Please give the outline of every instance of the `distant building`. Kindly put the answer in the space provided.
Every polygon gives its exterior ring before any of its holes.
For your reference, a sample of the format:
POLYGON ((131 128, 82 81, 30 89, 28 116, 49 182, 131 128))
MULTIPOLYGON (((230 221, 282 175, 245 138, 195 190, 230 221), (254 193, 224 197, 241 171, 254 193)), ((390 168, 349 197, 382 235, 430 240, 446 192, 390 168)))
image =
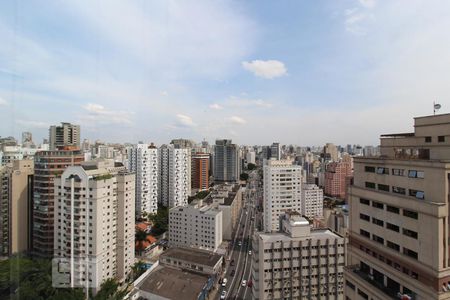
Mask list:
POLYGON ((327 163, 326 167, 325 176, 325 194, 330 196, 335 197, 342 199, 346 199, 347 192, 347 188, 350 186, 352 177, 352 163, 349 161, 343 161, 327 163))
POLYGON ((323 190, 314 184, 302 184, 302 197, 301 214, 309 218, 320 217, 324 216, 323 215, 323 190))
POLYGON ((281 158, 281 148, 280 143, 273 143, 270 148, 271 149, 271 153, 270 158, 277 160, 280 160, 281 158))
POLYGON ((323 156, 325 161, 334 161, 334 162, 338 161, 339 157, 339 153, 337 148, 334 144, 330 143, 328 143, 324 146, 323 151, 323 156))
POLYGON ((26 144, 30 145, 33 144, 32 135, 32 133, 30 132, 22 132, 22 145, 28 145, 26 144))
POLYGON ((125 280, 130 273, 135 262, 134 257, 134 221, 135 175, 128 172, 122 164, 116 164, 111 160, 105 160, 84 163, 80 166, 71 166, 66 169, 61 176, 55 180, 55 189, 58 196, 55 205, 55 232, 54 255, 55 259, 64 259, 70 261, 68 273, 69 282, 57 282, 63 287, 83 287, 88 286, 98 290, 105 280, 111 278, 121 280, 125 280))
POLYGON ((256 155, 254 151, 248 151, 246 155, 246 158, 247 164, 252 163, 250 164, 255 164, 256 162, 256 155))
POLYGON ((46 151, 40 151, 36 153, 34 160, 34 169, 35 173, 34 178, 33 207, 33 213, 32 248, 33 254, 41 257, 45 257, 49 258, 53 256, 54 222, 55 210, 55 191, 54 180, 62 174, 67 167, 79 165, 84 161, 84 154, 79 150, 68 150, 46 151))
POLYGON ((159 150, 159 159, 160 163, 159 167, 160 177, 160 202, 165 206, 170 208, 178 206, 185 206, 191 193, 191 151, 187 148, 177 148, 173 145, 162 145, 159 150))
POLYGON ((344 238, 327 229, 311 230, 309 222, 297 213, 290 212, 282 215, 281 232, 264 233, 260 232, 254 234, 253 241, 252 269, 251 276, 253 282, 252 291, 252 299, 335 299, 340 300, 344 299, 344 282, 343 273, 345 261, 344 238))
POLYGON ((174 139, 169 143, 175 146, 175 148, 187 148, 191 149, 195 147, 195 145, 194 141, 186 139, 181 139, 182 138, 178 139, 174 139))
POLYGON ((10 166, 0 167, 0 253, 0 257, 8 257, 14 254, 28 251, 30 246, 29 236, 30 236, 32 204, 34 164, 32 160, 17 160, 10 166))
POLYGON ((63 122, 60 127, 55 125, 51 126, 49 130, 49 134, 50 150, 56 150, 61 147, 68 146, 80 148, 80 125, 75 125, 68 123, 63 122))
POLYGON ((182 207, 181 206, 170 209, 169 214, 169 243, 170 247, 185 247, 203 249, 215 252, 222 242, 222 212, 219 210, 211 208, 207 206, 201 207, 197 207, 193 205, 190 205, 182 207))
POLYGON ((159 154, 158 150, 155 146, 146 144, 138 144, 128 149, 128 169, 136 174, 136 201, 135 208, 136 216, 142 216, 143 213, 152 214, 157 212, 158 203, 159 181, 159 154))
POLYGON ((231 140, 223 139, 225 140, 216 140, 215 148, 214 163, 214 173, 215 181, 222 182, 236 182, 239 180, 240 172, 240 164, 239 149, 236 144, 232 144, 231 140))
POLYGON ((263 215, 265 232, 278 231, 280 227, 280 216, 285 212, 289 210, 293 210, 301 212, 301 203, 302 171, 302 167, 298 165, 294 165, 292 160, 268 160, 263 168, 264 192, 264 211, 263 215))
POLYGON ((191 171, 191 179, 192 189, 199 190, 207 190, 209 187, 209 175, 210 155, 206 153, 197 153, 192 156, 191 171))

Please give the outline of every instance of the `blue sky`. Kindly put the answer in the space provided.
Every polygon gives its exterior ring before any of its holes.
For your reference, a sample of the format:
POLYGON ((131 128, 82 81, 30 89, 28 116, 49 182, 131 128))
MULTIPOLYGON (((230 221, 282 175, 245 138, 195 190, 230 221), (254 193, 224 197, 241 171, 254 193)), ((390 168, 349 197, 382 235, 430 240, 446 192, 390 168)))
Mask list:
POLYGON ((18 138, 22 131, 32 131, 37 141, 46 136, 49 125, 65 121, 82 125, 82 138, 97 139, 113 142, 153 141, 160 145, 178 137, 212 141, 216 138, 230 138, 241 144, 269 144, 275 140, 285 144, 318 145, 328 142, 370 144, 376 144, 381 133, 412 131, 413 117, 432 114, 432 101, 442 103, 441 113, 448 113, 450 105, 450 1, 378 1, 374 0, 322 1, 114 1, 88 1, 2 1, 0 8, 0 136, 14 135, 18 138))

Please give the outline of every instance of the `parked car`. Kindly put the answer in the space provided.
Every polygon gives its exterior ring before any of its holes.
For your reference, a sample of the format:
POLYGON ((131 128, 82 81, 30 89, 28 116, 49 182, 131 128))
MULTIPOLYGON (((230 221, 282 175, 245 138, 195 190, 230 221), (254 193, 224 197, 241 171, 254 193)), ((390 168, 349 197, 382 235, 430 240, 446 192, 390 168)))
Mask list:
POLYGON ((246 280, 242 280, 242 287, 245 287, 247 285, 247 281, 246 280))
POLYGON ((226 298, 226 294, 227 294, 225 290, 223 291, 222 292, 220 298, 221 299, 225 299, 226 298))
POLYGON ((252 285, 253 285, 251 280, 249 280, 247 284, 248 287, 252 287, 252 285))

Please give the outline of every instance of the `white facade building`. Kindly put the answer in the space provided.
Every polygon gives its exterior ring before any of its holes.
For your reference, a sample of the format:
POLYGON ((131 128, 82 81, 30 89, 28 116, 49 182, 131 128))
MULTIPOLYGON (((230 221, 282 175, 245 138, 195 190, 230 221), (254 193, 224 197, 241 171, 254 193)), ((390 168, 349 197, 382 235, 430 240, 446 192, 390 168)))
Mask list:
POLYGON ((248 151, 246 155, 246 160, 248 165, 250 163, 255 164, 256 160, 256 153, 253 151, 248 151))
POLYGON ((252 299, 262 300, 267 299, 327 299, 340 300, 344 299, 344 281, 343 274, 345 261, 344 238, 327 229, 311 230, 309 222, 298 214, 287 214, 282 216, 282 232, 274 233, 265 233, 259 232, 254 235, 252 244, 253 248, 251 278, 253 282, 252 291, 252 299))
POLYGON ((302 184, 302 198, 301 213, 305 216, 309 218, 318 217, 323 217, 323 190, 314 184, 302 184))
POLYGON ((264 232, 279 231, 280 216, 286 211, 291 210, 301 213, 301 197, 302 175, 302 167, 298 165, 294 165, 292 160, 268 160, 263 168, 264 192, 264 232))
POLYGON ((131 171, 136 173, 136 215, 140 216, 144 213, 157 213, 159 181, 159 170, 158 149, 152 145, 144 144, 137 144, 137 145, 128 150, 128 169, 131 171))
POLYGON ((173 145, 162 145, 159 150, 160 162, 160 201, 164 206, 169 207, 184 206, 188 204, 187 200, 191 193, 191 150, 188 148, 177 148, 173 145))
POLYGON ((209 206, 199 207, 190 205, 183 207, 180 206, 170 209, 169 214, 169 245, 172 247, 190 247, 212 251, 216 251, 222 242, 222 212, 219 210, 210 208, 209 206))
MULTIPOLYGON (((105 280, 111 278, 123 280, 128 276, 134 263, 134 241, 135 175, 126 171, 125 167, 115 166, 112 160, 85 163, 81 166, 71 166, 66 169, 60 178, 55 179, 55 186, 56 200, 55 204, 54 257, 62 262, 66 262, 67 269, 65 273, 67 279, 57 283, 62 287, 90 287, 97 291, 105 280)), ((61 277, 54 277, 55 281, 61 277)))

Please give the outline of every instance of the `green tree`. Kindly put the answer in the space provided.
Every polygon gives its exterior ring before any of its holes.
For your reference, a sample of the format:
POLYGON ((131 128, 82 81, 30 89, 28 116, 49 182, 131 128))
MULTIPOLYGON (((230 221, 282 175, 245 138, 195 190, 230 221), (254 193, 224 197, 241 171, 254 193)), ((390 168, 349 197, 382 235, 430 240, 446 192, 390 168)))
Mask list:
POLYGON ((143 246, 142 248, 142 244, 147 238, 147 234, 146 232, 141 230, 137 230, 136 234, 135 235, 135 241, 137 241, 138 242, 139 254, 143 254, 141 253, 143 246))
POLYGON ((112 279, 107 279, 106 281, 102 283, 101 287, 97 294, 93 297, 91 297, 91 299, 96 300, 122 300, 126 295, 128 293, 127 288, 120 288, 119 284, 116 280, 112 279))
POLYGON ((247 173, 244 173, 240 174, 240 180, 246 181, 247 179, 248 181, 249 175, 247 173))
POLYGON ((248 163, 247 165, 247 169, 250 171, 254 170, 255 168, 256 170, 256 165, 252 163, 248 163))

